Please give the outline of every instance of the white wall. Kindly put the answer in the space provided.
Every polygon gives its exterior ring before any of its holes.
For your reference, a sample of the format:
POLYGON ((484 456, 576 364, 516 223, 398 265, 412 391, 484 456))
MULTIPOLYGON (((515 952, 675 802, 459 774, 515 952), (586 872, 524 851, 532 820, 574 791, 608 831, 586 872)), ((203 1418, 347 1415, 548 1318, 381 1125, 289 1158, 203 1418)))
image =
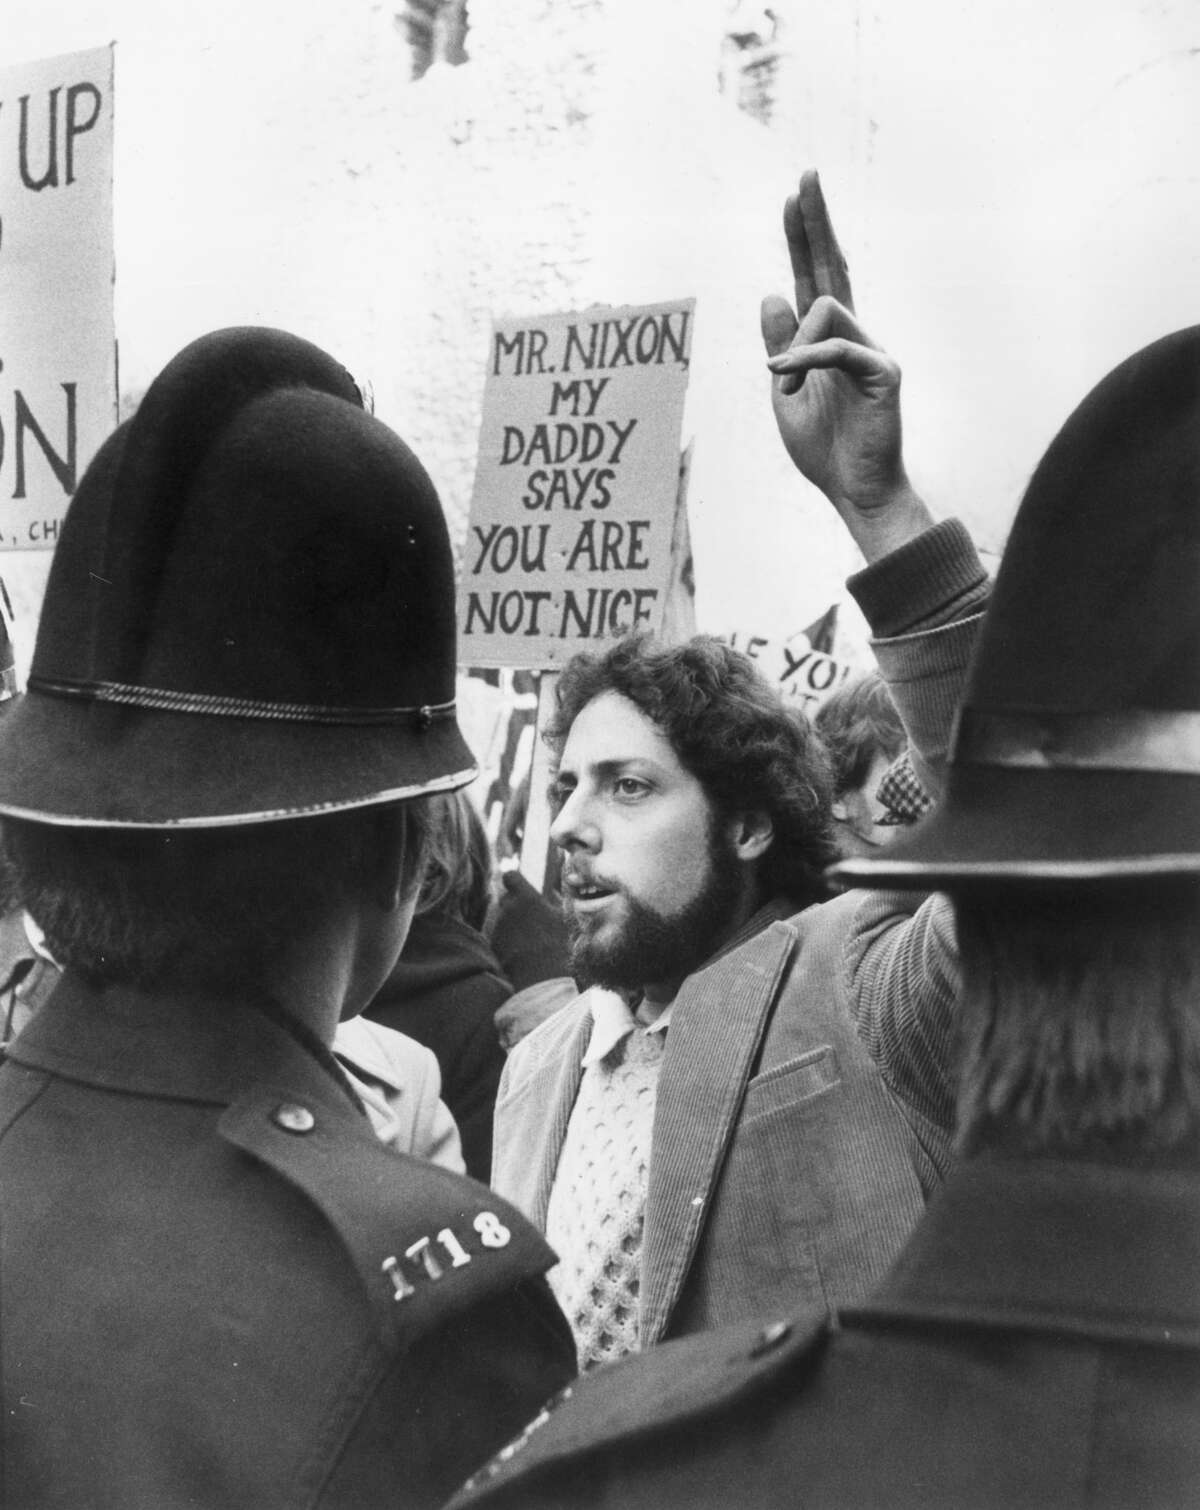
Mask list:
MULTIPOLYGON (((471 63, 411 83, 393 6, 358 0, 210 0, 203 6, 159 0, 5 0, 4 63, 118 41, 116 183, 117 317, 124 388, 137 391, 184 341, 215 325, 251 321, 284 325, 321 343, 375 382, 379 411, 418 447, 460 532, 469 493, 488 316, 694 293, 699 301, 690 422, 699 437, 692 505, 702 627, 791 631, 824 609, 853 559, 837 532, 780 459, 767 412, 756 313, 760 293, 788 288, 778 222, 781 200, 802 166, 819 165, 849 253, 863 319, 905 365, 911 469, 939 512, 964 511, 984 544, 999 545, 1029 469, 1074 402, 1118 358, 1167 329, 1196 320, 1200 223, 1195 144, 1200 137, 1200 10, 1189 0, 909 0, 903 4, 779 0, 790 56, 778 123, 771 133, 732 111, 713 89, 723 0, 472 0, 471 63)), ((36 599, 44 557, 4 561, 3 574, 36 599)))
POLYGON ((1030 469, 1071 408, 1112 365, 1151 339, 1200 318, 1200 9, 1190 0, 949 0, 829 6, 801 0, 789 9, 795 35, 816 41, 799 66, 813 93, 797 92, 796 140, 813 156, 837 205, 849 197, 850 251, 863 317, 902 360, 907 379, 909 451, 938 506, 966 510, 980 537, 999 545, 1030 469))

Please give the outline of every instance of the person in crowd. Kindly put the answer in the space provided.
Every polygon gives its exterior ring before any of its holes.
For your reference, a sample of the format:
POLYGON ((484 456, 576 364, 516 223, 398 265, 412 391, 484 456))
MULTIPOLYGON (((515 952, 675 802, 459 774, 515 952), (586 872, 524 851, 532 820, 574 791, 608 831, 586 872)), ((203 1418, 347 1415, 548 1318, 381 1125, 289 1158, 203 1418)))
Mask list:
POLYGON ((61 977, 61 970, 47 951, 41 931, 25 911, 14 903, 0 920, 0 1050, 5 1049, 48 999, 61 977))
MULTIPOLYGON (((848 884, 946 890, 953 900, 964 980, 956 1077, 959 1162, 882 1286, 832 1326, 818 1313, 673 1344, 584 1380, 571 1406, 539 1415, 526 1443, 481 1476, 477 1503, 539 1507, 889 1506, 902 1510, 1082 1506, 1178 1510, 1194 1502, 1200 1469, 1200 723, 1200 326, 1157 340, 1111 371, 1066 422, 1033 475, 1008 542, 963 703, 944 799, 927 820, 889 849, 841 862, 848 884)), ((804 328, 775 371, 813 372, 820 350, 804 328)))
POLYGON ((878 820, 879 827, 913 825, 932 808, 932 799, 921 783, 915 772, 911 750, 906 749, 896 759, 889 768, 876 789, 876 796, 883 810, 882 816, 878 820))
POLYGON ((560 883, 561 856, 552 845, 547 856, 542 889, 535 888, 514 863, 522 851, 531 780, 528 770, 506 804, 501 825, 501 844, 512 862, 499 873, 499 885, 485 929, 515 989, 494 1016, 498 1039, 506 1053, 541 1022, 575 998, 579 988, 570 973, 570 943, 563 916, 560 883))
MULTIPOLYGON (((511 1050, 498 1099, 493 1184, 543 1228, 561 1260, 550 1279, 573 1327, 583 1369, 673 1337, 800 1304, 830 1309, 865 1297, 903 1244, 946 1166, 953 1111, 948 1068, 957 973, 946 912, 895 901, 876 917, 851 897, 800 910, 826 896, 821 871, 834 854, 825 753, 743 656, 703 637, 665 650, 635 639, 564 668, 551 736, 558 760, 553 840, 563 851, 563 893, 574 944, 572 972, 591 986, 511 1050)), ((878 635, 877 652, 907 709, 914 739, 934 759, 944 751, 970 630, 955 622, 986 597, 986 578, 964 529, 952 520, 936 526, 908 481, 900 452, 897 366, 860 335, 847 306, 848 278, 818 185, 810 180, 788 219, 798 298, 810 341, 835 365, 801 388, 789 377, 775 385, 780 431, 798 466, 834 501, 869 564, 851 585, 878 635)), ((774 349, 788 349, 796 318, 781 300, 766 313, 774 349)))
POLYGON ((570 1336, 542 1278, 554 1255, 520 1215, 480 1185, 382 1146, 331 1049, 338 1020, 358 1013, 393 968, 416 902, 430 817, 421 798, 464 785, 475 772, 454 715, 453 567, 441 508, 427 473, 400 439, 363 409, 355 384, 325 352, 282 332, 240 328, 203 337, 171 361, 89 466, 69 507, 53 562, 27 690, 0 722, 0 814, 18 894, 65 974, 51 997, 8 1048, 0 1072, 0 1447, 6 1504, 36 1507, 210 1505, 433 1506, 574 1371, 570 1336))
MULTIPOLYGON (((0 1052, 32 1016, 53 990, 61 973, 44 948, 41 932, 18 904, 15 879, 10 865, 0 847, 0 1052)), ((12 630, 13 614, 6 587, 0 578, 0 719, 8 711, 18 689, 12 630)))
POLYGON ((504 809, 501 826, 501 842, 511 862, 499 873, 499 888, 488 916, 485 930, 517 993, 568 976, 571 946, 561 911, 559 855, 552 849, 547 858, 546 871, 541 891, 531 885, 516 866, 523 847, 525 819, 528 805, 531 777, 527 771, 504 809))
POLYGON ((903 725, 880 672, 874 670, 847 681, 819 706, 812 721, 830 757, 833 776, 833 813, 836 846, 839 856, 858 855, 893 838, 895 824, 888 822, 889 810, 880 799, 877 790, 895 760, 901 755, 906 742, 903 725))
MULTIPOLYGON (((554 975, 530 983, 507 1000, 496 1014, 495 1024, 499 1042, 506 1053, 550 1016, 574 1000, 579 995, 579 985, 571 975, 554 975)), ((523 883, 533 895, 538 895, 527 883, 523 883)))
POLYGON ((468 1174, 486 1183, 490 1175, 494 1106, 504 1059, 494 1017, 513 992, 483 931, 491 896, 491 849, 483 824, 468 796, 462 791, 429 799, 434 812, 433 838, 417 909, 399 960, 363 1016, 397 1030, 433 1051, 440 1069, 442 1094, 459 1130, 468 1174))

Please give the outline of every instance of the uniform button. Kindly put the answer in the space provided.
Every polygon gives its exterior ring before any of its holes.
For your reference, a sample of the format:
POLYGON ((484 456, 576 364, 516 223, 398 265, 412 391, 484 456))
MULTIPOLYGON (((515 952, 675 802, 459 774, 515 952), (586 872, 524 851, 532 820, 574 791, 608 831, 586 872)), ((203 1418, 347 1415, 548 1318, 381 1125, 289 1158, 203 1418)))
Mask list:
POLYGON ((751 1358, 761 1357, 783 1343, 792 1333, 792 1323, 787 1321, 779 1321, 766 1326, 752 1345, 749 1352, 751 1358))
POLYGON ((312 1131, 315 1126, 315 1117, 307 1107, 296 1103, 283 1103, 275 1109, 272 1118, 276 1125, 286 1131, 297 1134, 304 1134, 312 1131))

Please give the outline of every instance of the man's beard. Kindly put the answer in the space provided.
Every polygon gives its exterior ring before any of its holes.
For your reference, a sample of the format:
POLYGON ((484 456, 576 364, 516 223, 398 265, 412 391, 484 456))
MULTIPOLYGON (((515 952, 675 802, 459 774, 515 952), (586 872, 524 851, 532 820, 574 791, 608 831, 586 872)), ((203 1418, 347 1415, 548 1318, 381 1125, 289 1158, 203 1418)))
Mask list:
POLYGON ((726 934, 741 892, 742 870, 732 842, 724 835, 710 833, 707 840, 707 875, 701 891, 678 913, 669 916, 622 891, 627 914, 615 934, 602 940, 586 918, 580 919, 567 909, 566 922, 571 942, 571 972, 582 988, 593 985, 621 991, 638 991, 647 985, 688 976, 714 953, 726 934))

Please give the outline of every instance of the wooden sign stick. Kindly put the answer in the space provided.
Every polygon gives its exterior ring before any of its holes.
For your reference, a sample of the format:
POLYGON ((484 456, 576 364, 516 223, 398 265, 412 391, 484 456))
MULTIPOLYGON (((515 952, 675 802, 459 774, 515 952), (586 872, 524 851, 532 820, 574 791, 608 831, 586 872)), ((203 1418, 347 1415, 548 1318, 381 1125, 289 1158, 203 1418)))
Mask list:
POLYGON ((520 870, 525 879, 540 892, 545 888, 551 819, 549 796, 552 755, 542 736, 553 712, 558 672, 548 671, 540 674, 538 681, 538 703, 529 792, 521 851, 520 870))

